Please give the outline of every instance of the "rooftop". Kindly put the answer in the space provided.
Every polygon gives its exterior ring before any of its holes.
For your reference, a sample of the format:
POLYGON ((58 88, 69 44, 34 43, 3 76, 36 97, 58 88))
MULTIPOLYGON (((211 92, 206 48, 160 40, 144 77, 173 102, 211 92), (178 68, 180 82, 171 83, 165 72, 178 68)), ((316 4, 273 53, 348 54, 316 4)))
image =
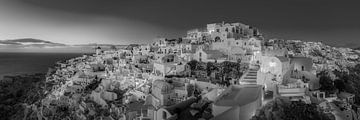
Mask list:
POLYGON ((171 114, 175 114, 176 112, 180 112, 184 110, 189 107, 190 107, 190 105, 196 102, 197 100, 198 102, 198 99, 194 97, 192 98, 188 98, 190 99, 181 102, 177 104, 164 108, 164 109, 168 110, 171 114), (177 111, 178 110, 180 111, 177 111))
POLYGON ((225 54, 218 50, 205 50, 203 51, 207 54, 209 54, 208 58, 211 59, 222 58, 227 56, 225 54))
POLYGON ((282 62, 286 62, 290 60, 286 57, 282 56, 276 56, 276 58, 277 58, 282 62))
POLYGON ((343 99, 344 98, 348 98, 353 96, 355 95, 350 93, 344 92, 342 92, 338 94, 338 97, 343 99))
POLYGON ((214 104, 220 106, 234 106, 238 105, 240 106, 245 105, 254 101, 260 98, 261 96, 262 86, 260 85, 241 85, 235 86, 233 85, 225 90, 217 99, 214 104))

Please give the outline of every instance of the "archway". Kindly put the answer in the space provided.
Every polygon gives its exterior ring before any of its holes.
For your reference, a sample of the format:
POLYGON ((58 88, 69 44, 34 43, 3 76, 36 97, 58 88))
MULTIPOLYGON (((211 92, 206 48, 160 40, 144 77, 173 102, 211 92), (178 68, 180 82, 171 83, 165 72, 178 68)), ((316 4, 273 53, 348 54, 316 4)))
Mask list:
POLYGON ((219 36, 218 36, 217 37, 216 36, 214 40, 216 41, 214 42, 220 42, 221 40, 219 36))

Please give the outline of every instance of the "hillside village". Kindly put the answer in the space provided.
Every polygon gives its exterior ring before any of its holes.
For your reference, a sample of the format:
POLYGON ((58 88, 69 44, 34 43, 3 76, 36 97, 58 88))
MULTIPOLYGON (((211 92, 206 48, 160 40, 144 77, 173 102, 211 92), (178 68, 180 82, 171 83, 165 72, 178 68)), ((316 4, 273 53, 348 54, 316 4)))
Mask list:
MULTIPOLYGON (((187 32, 186 36, 178 39, 157 38, 155 43, 147 44, 132 44, 123 49, 113 48, 105 51, 101 46, 96 46, 94 55, 86 55, 57 63, 56 69, 48 72, 42 100, 29 104, 24 104, 25 109, 20 119, 35 119, 44 120, 59 119, 68 120, 72 119, 81 120, 91 119, 100 120, 251 120, 277 120, 296 119, 288 116, 302 110, 312 119, 360 120, 359 92, 353 92, 341 89, 335 80, 341 78, 340 74, 351 73, 350 68, 359 64, 359 50, 332 47, 319 42, 306 42, 298 40, 265 39, 257 28, 240 23, 222 23, 208 24, 202 28, 194 29, 187 32), (288 110, 294 112, 285 115, 288 110), (287 107, 291 105, 293 109, 287 107)), ((1 82, 13 82, 10 77, 1 82)))

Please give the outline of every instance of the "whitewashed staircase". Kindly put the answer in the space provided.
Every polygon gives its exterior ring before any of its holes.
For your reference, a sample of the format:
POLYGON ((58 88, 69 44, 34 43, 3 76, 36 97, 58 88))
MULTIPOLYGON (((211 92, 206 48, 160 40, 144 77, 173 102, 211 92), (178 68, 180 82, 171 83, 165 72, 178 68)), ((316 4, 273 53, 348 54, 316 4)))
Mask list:
POLYGON ((238 83, 243 84, 257 84, 257 75, 259 68, 259 66, 255 66, 251 65, 248 71, 240 78, 240 82, 238 83))

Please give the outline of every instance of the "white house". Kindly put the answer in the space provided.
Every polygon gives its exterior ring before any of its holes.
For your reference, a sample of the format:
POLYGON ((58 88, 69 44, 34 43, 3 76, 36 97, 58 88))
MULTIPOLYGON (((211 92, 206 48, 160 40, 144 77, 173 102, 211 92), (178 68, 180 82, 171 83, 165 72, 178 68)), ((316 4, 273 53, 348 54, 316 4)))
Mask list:
POLYGON ((223 62, 227 60, 228 56, 226 55, 222 52, 218 50, 204 50, 201 45, 194 54, 193 57, 193 59, 201 62, 213 62, 218 63, 223 62))
POLYGON ((224 92, 223 91, 213 104, 212 106, 213 112, 211 113, 215 116, 212 120, 248 120, 254 115, 255 115, 256 110, 261 107, 262 103, 263 95, 263 86, 261 85, 242 85, 240 86, 232 86, 228 87, 224 92))

